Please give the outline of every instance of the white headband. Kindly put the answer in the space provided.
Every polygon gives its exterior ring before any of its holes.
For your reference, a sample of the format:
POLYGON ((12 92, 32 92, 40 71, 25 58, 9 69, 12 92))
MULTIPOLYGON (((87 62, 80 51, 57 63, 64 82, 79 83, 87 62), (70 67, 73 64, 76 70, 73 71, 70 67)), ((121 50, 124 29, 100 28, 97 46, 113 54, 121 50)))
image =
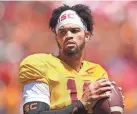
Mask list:
POLYGON ((73 24, 78 25, 78 26, 86 31, 87 31, 87 27, 83 24, 82 19, 78 16, 76 12, 72 10, 67 10, 63 12, 62 12, 58 20, 57 26, 56 27, 56 31, 62 26, 66 24, 73 24))

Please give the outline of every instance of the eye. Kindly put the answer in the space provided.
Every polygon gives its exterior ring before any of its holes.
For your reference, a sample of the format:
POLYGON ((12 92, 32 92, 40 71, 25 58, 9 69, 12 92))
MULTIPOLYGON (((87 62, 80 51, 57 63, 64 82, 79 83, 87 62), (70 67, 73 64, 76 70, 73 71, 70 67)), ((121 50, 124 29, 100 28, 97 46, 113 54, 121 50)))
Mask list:
POLYGON ((60 34, 64 35, 65 33, 66 35, 66 31, 64 30, 60 30, 59 33, 60 34))
POLYGON ((66 35, 67 31, 62 29, 63 30, 59 30, 58 33, 57 33, 60 38, 62 38, 66 35))
POLYGON ((80 32, 80 29, 72 29, 71 32, 74 33, 80 32))

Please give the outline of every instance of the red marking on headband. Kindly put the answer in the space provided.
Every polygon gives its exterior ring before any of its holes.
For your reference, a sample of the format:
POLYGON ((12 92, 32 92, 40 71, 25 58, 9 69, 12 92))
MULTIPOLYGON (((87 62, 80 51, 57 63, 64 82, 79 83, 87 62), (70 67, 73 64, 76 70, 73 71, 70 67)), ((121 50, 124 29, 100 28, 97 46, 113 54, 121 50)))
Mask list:
POLYGON ((64 14, 60 17, 59 18, 59 22, 60 22, 66 19, 73 18, 74 18, 74 14, 64 14))

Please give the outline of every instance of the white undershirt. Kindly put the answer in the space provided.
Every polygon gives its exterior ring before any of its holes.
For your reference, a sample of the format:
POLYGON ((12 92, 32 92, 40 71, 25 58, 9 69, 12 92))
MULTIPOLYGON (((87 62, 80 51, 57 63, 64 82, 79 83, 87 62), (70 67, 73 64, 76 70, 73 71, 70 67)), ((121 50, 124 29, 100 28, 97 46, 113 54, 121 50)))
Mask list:
POLYGON ((50 107, 50 96, 49 87, 46 83, 38 82, 34 82, 30 83, 24 86, 23 91, 23 104, 34 101, 39 101, 44 102, 48 104, 50 107))

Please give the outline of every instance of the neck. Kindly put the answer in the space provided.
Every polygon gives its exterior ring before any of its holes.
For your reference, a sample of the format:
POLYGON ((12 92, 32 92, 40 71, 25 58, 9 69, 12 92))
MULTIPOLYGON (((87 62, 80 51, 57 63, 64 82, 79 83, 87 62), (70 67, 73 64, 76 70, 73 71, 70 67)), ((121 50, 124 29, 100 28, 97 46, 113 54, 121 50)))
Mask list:
POLYGON ((83 52, 79 53, 74 56, 67 56, 60 52, 59 51, 59 56, 58 56, 60 60, 64 61, 66 63, 70 66, 75 70, 78 72, 81 68, 82 64, 83 56, 83 52))

